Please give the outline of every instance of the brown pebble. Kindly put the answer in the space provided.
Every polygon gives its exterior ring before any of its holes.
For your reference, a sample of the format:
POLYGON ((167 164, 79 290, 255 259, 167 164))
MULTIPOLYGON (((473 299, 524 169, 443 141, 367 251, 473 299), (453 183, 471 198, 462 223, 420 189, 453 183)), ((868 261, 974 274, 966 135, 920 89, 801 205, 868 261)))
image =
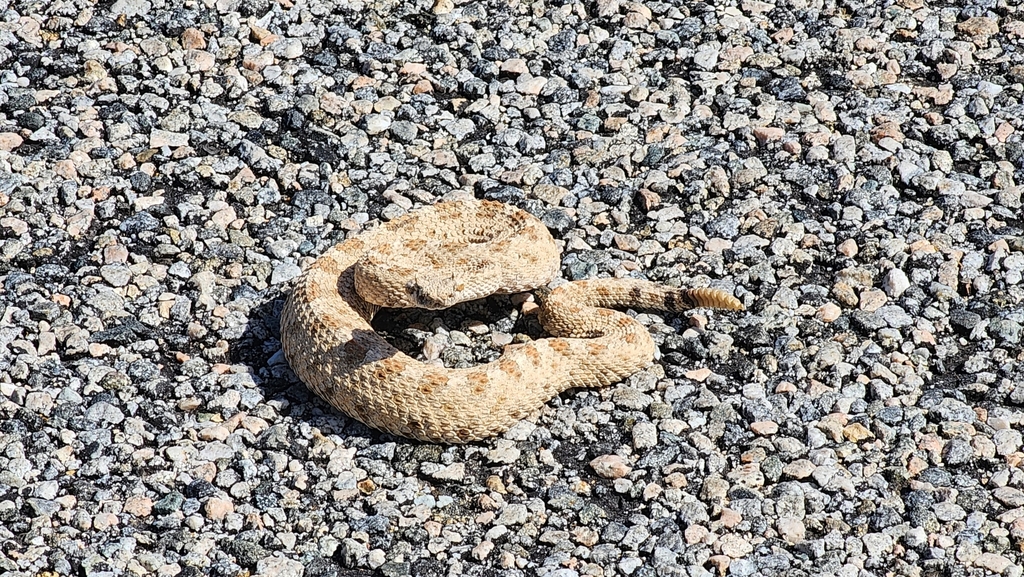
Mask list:
POLYGON ((204 50, 207 46, 204 34, 199 29, 189 27, 184 30, 181 37, 182 48, 189 50, 204 50))
POLYGON ((696 329, 701 332, 705 331, 708 324, 709 320, 707 316, 702 314, 694 314, 689 318, 688 325, 696 329))
POLYGON ((848 239, 837 245, 837 251, 843 255, 852 258, 860 251, 856 241, 853 239, 848 239))
POLYGON ((825 323, 831 323, 838 319, 842 312, 841 308, 834 303, 829 302, 824 304, 817 309, 815 317, 825 323))
POLYGON ((150 498, 142 496, 133 496, 126 499, 123 509, 125 512, 138 517, 145 517, 150 515, 152 510, 153 502, 150 498))
POLYGON ((111 527, 116 526, 119 522, 117 516, 111 513, 107 513, 99 513, 94 516, 92 524, 95 530, 102 531, 111 527))
POLYGON ((215 521, 222 520, 229 514, 234 513, 234 507, 232 502, 226 499, 214 498, 210 498, 204 506, 204 511, 207 518, 215 521))
POLYGON ((720 515, 720 520, 723 526, 730 528, 737 526, 743 519, 742 515, 737 511, 727 508, 723 508, 720 515))
POLYGON ((19 134, 12 132, 0 133, 0 151, 9 152, 17 148, 22 144, 24 140, 19 134))
POLYGON ((426 64, 420 63, 416 63, 408 62, 410 63, 405 63, 399 71, 400 74, 413 76, 417 76, 421 75, 426 72, 427 68, 426 64))
POLYGON ((777 127, 758 127, 753 129, 753 134, 759 143, 763 145, 767 142, 772 142, 781 140, 785 134, 785 130, 777 127))
POLYGON ((860 308, 865 311, 872 312, 884 305, 888 299, 884 292, 878 289, 870 289, 862 292, 860 296, 860 308))
POLYGON ((646 188, 641 188, 637 194, 637 200, 642 211, 647 212, 651 211, 660 204, 661 200, 660 196, 656 193, 646 188))
POLYGON ((587 547, 591 547, 600 541, 600 537, 597 531, 588 527, 576 527, 571 533, 578 543, 587 547))
POLYGON ((773 421, 759 421, 750 424, 750 428, 754 433, 762 436, 773 435, 777 433, 779 429, 778 424, 773 421))
POLYGON ((706 561, 717 569, 719 575, 725 575, 727 572, 732 559, 726 555, 713 555, 706 561))
POLYGON ((487 478, 486 482, 486 486, 491 490, 497 493, 502 494, 506 494, 507 490, 502 480, 496 475, 492 475, 487 478))
POLYGON ((434 91, 434 87, 430 81, 426 79, 422 79, 415 84, 412 90, 413 94, 420 94, 431 93, 434 91))
POLYGON ((683 473, 678 471, 669 474, 663 479, 668 486, 675 488, 682 488, 688 486, 688 481, 683 473))
POLYGON ((357 483, 357 488, 364 494, 370 494, 377 488, 375 483, 370 479, 367 478, 362 480, 357 483))
POLYGON ((478 506, 485 511, 490 512, 498 510, 503 506, 494 499, 488 495, 480 495, 477 501, 478 506))
POLYGON ((982 46, 986 45, 989 36, 996 34, 999 30, 998 22, 995 19, 987 17, 973 17, 959 23, 956 27, 962 38, 973 41, 977 45, 982 46))
POLYGON ((433 6, 432 11, 435 15, 442 15, 450 13, 454 9, 455 5, 454 0, 436 0, 433 6))
POLYGON ((622 456, 611 454, 600 456, 592 460, 589 464, 599 476, 609 479, 618 479, 624 477, 631 472, 632 468, 622 456))
POLYGON ((832 293, 835 298, 841 303, 847 306, 855 306, 859 303, 859 299, 856 293, 848 283, 840 281, 833 286, 832 293))
POLYGON ((689 544, 695 544, 701 542, 708 537, 710 533, 708 529, 701 525, 693 524, 695 525, 689 525, 684 531, 684 537, 689 544))
POLYGON ((817 467, 810 461, 805 459, 799 459, 786 465, 783 469, 784 474, 792 478, 800 480, 809 477, 817 467))
POLYGON ((88 349, 90 356, 96 358, 104 356, 112 350, 110 346, 102 343, 90 343, 88 349))
POLYGON ((685 373, 685 377, 698 382, 702 382, 706 380, 712 373, 711 369, 705 367, 703 368, 692 370, 685 373))
POLYGON ((859 423, 852 423, 843 428, 843 436, 848 440, 854 443, 875 437, 865 426, 859 423))
POLYGON ((775 390, 776 393, 792 393, 797 391, 796 386, 792 383, 785 381, 779 383, 775 390))

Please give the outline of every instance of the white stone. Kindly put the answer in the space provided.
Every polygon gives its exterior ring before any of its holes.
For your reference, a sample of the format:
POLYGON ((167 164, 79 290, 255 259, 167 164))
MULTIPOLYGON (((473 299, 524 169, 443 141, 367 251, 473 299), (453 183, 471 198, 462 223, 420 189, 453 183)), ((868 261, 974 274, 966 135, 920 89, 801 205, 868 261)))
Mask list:
POLYGON ((151 131, 150 140, 150 148, 160 148, 165 146, 174 147, 186 146, 189 142, 189 135, 186 133, 180 133, 157 129, 151 131))
POLYGON ((905 292, 910 286, 910 282, 906 274, 901 270, 897 268, 893 268, 888 272, 884 278, 882 287, 886 294, 892 298, 897 298, 905 292))
POLYGON ((379 134, 389 129, 392 123, 392 119, 388 116, 381 114, 371 114, 366 116, 365 120, 366 132, 371 135, 379 134))

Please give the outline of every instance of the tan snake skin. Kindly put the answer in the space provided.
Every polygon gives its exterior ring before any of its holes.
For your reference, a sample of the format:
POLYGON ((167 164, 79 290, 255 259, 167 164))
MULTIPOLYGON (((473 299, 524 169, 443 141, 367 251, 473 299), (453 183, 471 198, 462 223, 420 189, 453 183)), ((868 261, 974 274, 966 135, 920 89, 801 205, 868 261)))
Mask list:
POLYGON ((286 302, 281 318, 282 347, 291 368, 312 391, 346 414, 378 430, 426 441, 462 443, 500 434, 559 393, 573 387, 596 387, 615 383, 652 363, 656 347, 647 329, 628 315, 605 307, 627 307, 673 311, 699 307, 744 310, 739 300, 719 289, 676 289, 636 279, 605 279, 571 282, 554 289, 544 300, 539 319, 545 330, 555 336, 508 347, 497 361, 466 369, 449 369, 417 361, 394 348, 370 327, 371 318, 381 306, 438 309, 491 294, 524 292, 545 285, 557 276, 560 264, 558 248, 542 222, 524 211, 496 202, 474 200, 441 203, 418 210, 334 246, 312 264, 299 280, 286 302))

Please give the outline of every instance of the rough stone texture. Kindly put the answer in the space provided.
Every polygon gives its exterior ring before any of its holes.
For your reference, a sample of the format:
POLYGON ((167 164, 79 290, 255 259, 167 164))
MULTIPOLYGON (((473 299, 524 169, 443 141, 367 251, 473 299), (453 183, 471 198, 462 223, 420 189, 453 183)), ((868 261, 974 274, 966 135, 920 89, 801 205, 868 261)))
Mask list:
MULTIPOLYGON (((544 575, 1021 575, 1024 279, 1022 13, 1007 0, 792 2, 363 2, 246 0, 82 2, 5 2, 0 33, 0 573, 12 575, 544 575), (298 385, 279 351, 278 312, 295 276, 330 246, 369 227, 457 193, 514 204, 538 216, 561 243, 563 278, 640 277, 671 285, 735 289, 749 310, 741 316, 636 314, 659 345, 656 365, 604 390, 567 392, 500 438, 460 447, 416 443, 375 433, 336 412, 298 385), (602 478, 589 463, 608 454, 623 460, 622 477, 602 478)), ((387 311, 374 325, 405 353, 457 368, 493 361, 503 349, 540 336, 528 297, 497 297, 436 314, 387 311)))

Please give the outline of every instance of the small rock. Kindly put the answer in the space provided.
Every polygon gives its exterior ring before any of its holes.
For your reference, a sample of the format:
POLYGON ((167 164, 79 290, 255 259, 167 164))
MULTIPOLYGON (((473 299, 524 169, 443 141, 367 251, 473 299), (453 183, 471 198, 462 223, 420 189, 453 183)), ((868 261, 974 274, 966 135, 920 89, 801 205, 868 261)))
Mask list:
POLYGON ((784 517, 779 519, 776 523, 776 528, 785 541, 791 544, 796 544, 804 540, 806 531, 803 521, 797 519, 784 517))
POLYGON ((1020 431, 1012 429, 997 430, 993 435, 992 440, 996 447, 996 452, 1001 456, 1008 456, 1018 451, 1022 444, 1022 435, 1020 431))
POLYGON ((910 286, 910 282, 906 274, 900 269, 894 268, 889 271, 884 278, 882 288, 889 297, 893 298, 897 298, 903 294, 910 286))
POLYGON ((216 60, 214 55, 204 50, 187 50, 185 53, 184 62, 190 72, 206 72, 212 70, 216 64, 216 60))
POLYGON ((658 441, 657 427, 652 423, 648 421, 642 421, 635 424, 632 430, 633 444, 635 449, 645 449, 653 447, 657 445, 658 441))
POLYGON ((852 238, 844 241, 838 245, 837 250, 840 254, 850 258, 854 257, 860 251, 856 241, 852 238))
POLYGON ((392 125, 392 121, 391 117, 383 114, 371 114, 366 116, 365 121, 365 128, 367 133, 371 135, 379 134, 388 130, 392 125))
POLYGON ((204 507, 204 511, 207 518, 216 521, 222 520, 229 514, 234 512, 234 506, 232 502, 228 500, 216 498, 210 498, 206 503, 204 507))
POLYGON ((852 423, 843 428, 843 436, 848 440, 855 443, 864 440, 869 439, 874 437, 870 430, 860 423, 852 423))
POLYGON ((111 513, 102 512, 96 514, 93 518, 92 524, 94 529, 98 531, 102 531, 115 526, 119 523, 117 516, 111 513))
POLYGON ((979 16, 970 18, 957 24, 956 28, 963 38, 979 43, 986 43, 989 36, 996 34, 999 30, 998 21, 992 18, 979 16))
POLYGON ((120 264, 115 264, 111 265, 106 265, 100 268, 100 276, 109 284, 114 287, 122 287, 127 285, 131 279, 131 271, 127 266, 120 264))
POLYGON ((483 562, 494 548, 494 542, 487 540, 485 540, 480 542, 477 546, 472 549, 471 553, 474 558, 483 562))
POLYGON ((842 313, 842 309, 834 303, 829 302, 820 306, 817 311, 815 317, 825 323, 832 323, 840 317, 842 313))
POLYGON ((254 577, 301 577, 304 573, 305 567, 301 562, 281 557, 269 556, 260 559, 256 566, 256 573, 254 577))
POLYGON ((203 32, 193 27, 189 27, 184 30, 181 35, 181 40, 182 48, 189 50, 201 50, 206 48, 207 44, 203 32))
POLYGON ((870 557, 878 558, 887 554, 892 550, 893 544, 893 540, 891 536, 883 533, 869 533, 862 536, 861 539, 870 557))
POLYGON ((990 335, 1009 345, 1016 345, 1021 342, 1022 328, 1022 324, 1011 319, 995 319, 989 323, 987 330, 990 335))
POLYGON ((418 128, 414 123, 405 120, 401 120, 392 123, 390 126, 391 135, 396 139, 402 142, 410 142, 416 139, 419 133, 418 128))
POLYGON ((974 449, 966 439, 955 438, 947 441, 942 451, 942 459, 945 464, 953 466, 962 465, 971 462, 974 456, 974 449))
POLYGON ((522 59, 510 59, 503 62, 500 68, 502 72, 508 73, 514 75, 518 75, 528 73, 529 71, 526 61, 522 59))
POLYGON ((91 406, 85 413, 86 419, 93 422, 103 422, 113 424, 118 424, 124 421, 125 417, 122 411, 116 407, 105 401, 99 401, 91 406))
POLYGON ((774 435, 779 431, 779 427, 777 423, 773 421, 760 421, 749 424, 751 429, 755 434, 762 436, 774 435))
POLYGON ((983 569, 990 573, 999 575, 1004 573, 1010 566, 1013 562, 1008 558, 1000 554, 987 552, 980 555, 974 559, 974 565, 983 569))
POLYGON ((903 540, 907 547, 915 549, 924 545, 927 543, 927 533, 923 527, 912 527, 903 535, 903 540))
POLYGON ((502 525, 506 526, 513 525, 519 525, 525 523, 529 518, 529 512, 525 504, 509 504, 504 508, 502 512, 495 521, 495 525, 502 525))
POLYGON ((733 559, 739 559, 749 554, 753 551, 753 546, 748 539, 740 535, 730 533, 725 535, 720 538, 718 544, 722 553, 733 559))
POLYGON ((624 477, 630 473, 632 469, 625 459, 618 455, 610 454, 600 456, 592 460, 589 464, 599 476, 609 479, 618 479, 624 477))
POLYGON ((149 146, 152 148, 160 148, 165 146, 175 148, 189 145, 189 135, 186 133, 179 133, 158 129, 152 129, 150 136, 150 141, 149 146))
POLYGON ((11 132, 0 133, 0 151, 10 152, 19 147, 23 143, 23 139, 19 134, 11 132))
POLYGON ((492 463, 503 464, 511 464, 518 460, 521 454, 521 450, 515 446, 515 442, 507 439, 498 439, 495 443, 496 447, 488 452, 487 457, 492 463))
POLYGON ((764 144, 768 142, 773 142, 781 140, 785 135, 785 129, 774 127, 758 127, 753 129, 753 134, 760 144, 764 144))
POLYGON ((128 498, 125 502, 123 511, 137 517, 148 517, 152 512, 154 504, 152 500, 146 497, 140 496, 134 496, 128 498))
POLYGON ((281 263, 274 267, 271 277, 271 284, 274 285, 286 282, 300 275, 302 271, 300 267, 293 263, 281 263))
POLYGON ((883 306, 887 301, 886 294, 880 290, 874 289, 869 289, 862 292, 860 296, 860 309, 869 312, 875 311, 883 306))
POLYGON ((465 463, 453 463, 432 474, 431 477, 438 480, 455 481, 462 481, 465 477, 465 463))
POLYGON ((807 478, 813 473, 816 467, 811 461, 804 459, 799 459, 792 462, 783 467, 783 473, 788 476, 798 480, 807 478))

